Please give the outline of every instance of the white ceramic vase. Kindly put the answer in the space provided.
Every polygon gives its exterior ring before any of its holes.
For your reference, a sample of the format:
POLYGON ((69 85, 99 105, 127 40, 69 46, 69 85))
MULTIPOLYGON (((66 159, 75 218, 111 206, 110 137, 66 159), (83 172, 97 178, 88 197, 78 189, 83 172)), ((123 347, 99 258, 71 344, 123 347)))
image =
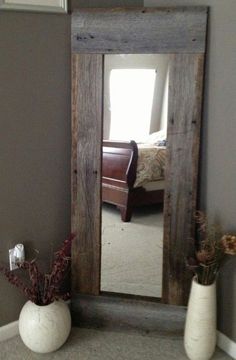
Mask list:
POLYGON ((184 345, 187 356, 191 360, 210 360, 214 353, 216 344, 216 285, 215 281, 212 285, 202 285, 197 282, 196 277, 193 277, 188 306, 185 326, 184 339, 184 345))
POLYGON ((57 301, 45 306, 39 306, 30 301, 28 301, 22 308, 19 319, 19 332, 23 342, 31 350, 38 353, 47 353, 55 351, 64 344, 68 337, 71 329, 71 315, 67 304, 63 301, 57 301))

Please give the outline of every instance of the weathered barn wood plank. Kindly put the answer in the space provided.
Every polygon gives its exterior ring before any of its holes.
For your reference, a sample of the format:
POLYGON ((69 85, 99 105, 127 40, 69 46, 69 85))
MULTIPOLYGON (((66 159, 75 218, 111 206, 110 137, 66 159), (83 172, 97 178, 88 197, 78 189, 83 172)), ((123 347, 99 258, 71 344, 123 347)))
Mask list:
POLYGON ((77 152, 78 130, 78 98, 77 94, 78 88, 78 79, 79 81, 78 72, 78 66, 79 62, 78 59, 79 55, 73 54, 72 57, 72 69, 71 74, 72 78, 71 99, 71 137, 72 135, 71 144, 71 224, 72 232, 76 232, 77 217, 78 219, 77 211, 78 207, 77 206, 77 152))
POLYGON ((179 54, 172 57, 170 73, 168 120, 168 155, 165 178, 166 178, 165 192, 164 213, 163 284, 163 301, 172 304, 186 304, 189 291, 191 273, 185 269, 186 258, 193 250, 194 225, 193 219, 196 206, 199 149, 202 101, 203 72, 204 56, 201 54, 179 54))
POLYGON ((174 8, 136 8, 124 9, 120 8, 114 9, 82 9, 75 11, 72 15, 72 51, 83 53, 134 53, 203 53, 205 50, 205 43, 207 11, 207 7, 178 7, 174 8))
POLYGON ((90 294, 98 294, 100 289, 100 255, 101 251, 100 247, 101 211, 101 152, 102 130, 102 119, 103 107, 102 103, 103 65, 103 55, 76 55, 73 59, 73 76, 72 81, 73 97, 72 115, 73 123, 72 136, 73 140, 72 155, 72 172, 73 176, 72 187, 73 200, 72 213, 72 220, 73 230, 76 234, 76 240, 73 245, 72 275, 74 292, 90 294), (76 173, 77 178, 75 181, 75 174, 76 173))
POLYGON ((149 300, 121 297, 116 294, 110 295, 102 294, 99 296, 94 296, 78 295, 74 297, 72 305, 72 316, 74 325, 80 327, 98 328, 113 331, 136 332, 153 336, 158 336, 162 335, 167 336, 171 336, 175 335, 182 336, 184 326, 186 311, 185 307, 175 306, 171 306, 149 300))

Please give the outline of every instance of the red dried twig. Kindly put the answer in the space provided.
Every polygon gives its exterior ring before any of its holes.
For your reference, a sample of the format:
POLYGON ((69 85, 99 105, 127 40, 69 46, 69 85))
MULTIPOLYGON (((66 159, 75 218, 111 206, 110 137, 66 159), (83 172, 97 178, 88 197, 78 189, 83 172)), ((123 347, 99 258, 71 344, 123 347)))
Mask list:
POLYGON ((5 275, 9 282, 19 288, 26 296, 30 300, 38 305, 46 305, 60 298, 66 300, 70 297, 69 293, 64 294, 60 294, 60 286, 61 286, 69 268, 70 263, 71 259, 71 243, 75 235, 73 233, 69 238, 64 241, 61 247, 54 255, 54 259, 50 273, 44 274, 40 271, 36 261, 38 259, 34 259, 31 261, 26 261, 19 265, 20 268, 27 271, 29 276, 29 281, 30 285, 26 285, 24 281, 22 281, 19 275, 9 270, 5 266, 0 266, 0 272, 5 275))
POLYGON ((207 217, 205 213, 201 211, 197 211, 195 216, 195 220, 199 236, 199 244, 195 252, 195 258, 191 257, 187 259, 187 267, 197 275, 198 282, 204 285, 208 285, 212 284, 215 280, 218 273, 223 263, 225 255, 236 255, 236 235, 230 234, 223 235, 223 237, 218 225, 209 223, 207 217))
POLYGON ((17 287, 26 295, 28 299, 34 302, 35 302, 35 295, 31 288, 26 285, 25 284, 22 280, 11 271, 6 268, 7 267, 1 266, 0 267, 0 271, 7 279, 11 284, 16 286, 17 287))

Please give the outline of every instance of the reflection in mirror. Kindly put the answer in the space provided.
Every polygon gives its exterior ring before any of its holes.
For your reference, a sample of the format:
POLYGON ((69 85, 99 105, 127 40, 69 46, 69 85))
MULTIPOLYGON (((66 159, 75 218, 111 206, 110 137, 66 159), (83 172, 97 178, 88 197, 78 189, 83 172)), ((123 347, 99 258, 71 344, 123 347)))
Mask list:
POLYGON ((165 180, 164 176, 165 164, 168 102, 169 55, 105 55, 104 76, 103 160, 102 169, 102 249, 101 290, 105 291, 155 297, 161 297, 162 289, 162 259, 163 237, 163 207, 165 180))

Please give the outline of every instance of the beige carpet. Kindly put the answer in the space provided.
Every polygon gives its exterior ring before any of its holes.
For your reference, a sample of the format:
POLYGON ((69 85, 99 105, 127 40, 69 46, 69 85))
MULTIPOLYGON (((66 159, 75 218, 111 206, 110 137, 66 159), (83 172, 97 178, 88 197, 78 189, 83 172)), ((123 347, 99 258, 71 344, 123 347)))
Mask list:
POLYGON ((162 255, 163 233, 163 219, 162 206, 159 205, 139 208, 135 209, 130 223, 125 223, 121 221, 119 210, 114 205, 103 204, 102 219, 102 257, 101 280, 101 289, 105 291, 148 296, 157 297, 161 297, 162 281, 162 255))
MULTIPOLYGON (((160 336, 153 337, 147 334, 141 335, 137 333, 117 332, 110 332, 99 330, 89 329, 73 328, 70 337, 64 346, 56 352, 49 354, 37 354, 32 352, 24 346, 19 336, 0 344, 0 359, 3 360, 88 360, 175 360, 187 360, 184 350, 182 337, 178 337, 168 336, 164 337, 160 336)), ((231 358, 222 352, 217 350, 212 360, 226 360, 231 358)))

